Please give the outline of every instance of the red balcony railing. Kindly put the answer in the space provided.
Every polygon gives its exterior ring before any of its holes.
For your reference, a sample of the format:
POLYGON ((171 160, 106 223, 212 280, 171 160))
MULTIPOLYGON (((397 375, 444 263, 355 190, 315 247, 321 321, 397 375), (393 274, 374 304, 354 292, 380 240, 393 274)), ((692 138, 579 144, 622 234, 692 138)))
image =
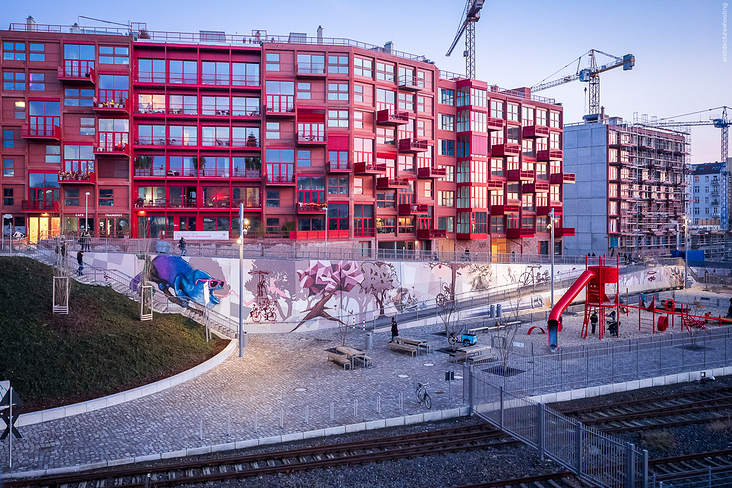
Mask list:
POLYGON ((511 239, 520 238, 525 238, 532 237, 536 234, 535 228, 507 228, 506 231, 506 236, 511 239))
POLYGON ((442 229, 417 229, 417 239, 425 239, 446 238, 446 230, 442 229))
POLYGON ((231 199, 231 208, 240 208, 240 203, 244 202, 244 208, 250 210, 261 209, 261 200, 258 198, 248 198, 244 199, 231 199))
POLYGON ((403 75, 398 78, 398 85, 400 89, 415 91, 419 91, 425 89, 425 80, 416 76, 408 75, 403 75))
POLYGON ((535 177, 535 170, 507 170, 507 180, 512 181, 532 181, 535 177))
POLYGON ((553 208, 555 215, 561 215, 563 212, 563 208, 561 203, 557 204, 553 203, 547 206, 536 206, 536 214, 542 216, 548 215, 553 208))
POLYGON ((77 171, 73 172, 58 172, 58 182, 61 183, 90 184, 95 183, 96 179, 94 172, 84 172, 77 171))
POLYGON ((266 95, 266 113, 270 115, 294 115, 294 95, 266 95))
POLYGON ((266 177, 266 182, 273 184, 287 184, 287 185, 295 183, 295 179, 294 175, 287 175, 275 174, 277 175, 267 174, 266 177))
POLYGON ((379 110, 377 113, 377 119, 376 121, 377 125, 398 126, 398 125, 407 124, 409 121, 409 113, 405 111, 397 111, 389 109, 379 110))
POLYGON ((548 193, 550 188, 549 181, 545 180, 540 180, 538 179, 531 183, 527 183, 523 184, 523 193, 548 193))
POLYGON ((326 170, 330 173, 337 173, 350 172, 352 165, 350 161, 330 161, 326 166, 326 170))
POLYGON ((371 237, 375 237, 375 228, 371 227, 373 228, 358 228, 354 229, 354 237, 358 238, 371 237))
POLYGON ((425 139, 405 138, 407 139, 399 139, 399 145, 398 150, 401 152, 413 152, 415 153, 428 151, 429 147, 429 140, 425 139))
POLYGON ((550 182, 553 184, 561 184, 565 183, 570 184, 575 184, 575 173, 555 173, 550 175, 550 182))
POLYGON ((549 137, 549 129, 547 126, 533 125, 531 126, 524 126, 522 130, 522 137, 530 139, 547 138, 549 137))
POLYGON ((490 209, 490 213, 495 216, 500 215, 511 214, 515 214, 519 213, 520 209, 520 204, 507 204, 505 205, 492 205, 490 209))
POLYGON ((492 131, 499 131, 503 129, 504 124, 504 120, 500 118, 488 117, 487 120, 487 129, 489 132, 492 131))
POLYGON ((387 167, 386 163, 364 162, 355 162, 354 165, 354 174, 381 174, 387 171, 387 167))
POLYGON ((36 118, 45 120, 35 121, 29 124, 23 124, 21 128, 21 137, 25 139, 43 139, 61 141, 61 130, 58 124, 58 117, 38 117, 36 118), (56 119, 56 122, 49 126, 50 121, 45 119, 56 119))
POLYGON ((317 202, 313 203, 313 202, 308 203, 298 202, 298 212, 303 213, 324 213, 327 209, 327 203, 323 202, 317 202))
POLYGON ((426 204, 398 204, 398 211, 399 215, 404 215, 427 214, 429 211, 429 206, 426 204))
POLYGON ((43 201, 31 200, 22 200, 21 205, 21 210, 35 210, 48 211, 59 212, 59 202, 57 201, 41 200, 43 201))
POLYGON ((575 228, 563 227, 559 227, 555 229, 555 237, 570 237, 575 236, 575 228))
POLYGON ((537 160, 544 162, 554 160, 561 160, 563 156, 563 151, 560 149, 549 149, 537 151, 537 160))
POLYGON ((461 232, 456 233, 456 238, 459 240, 483 239, 487 239, 489 235, 487 231, 485 232, 479 232, 472 230, 471 232, 465 233, 459 233, 461 232))
POLYGON ((64 66, 57 67, 57 73, 59 81, 74 82, 88 82, 94 84, 96 80, 95 81, 94 61, 78 60, 64 60, 64 66))
POLYGON ((167 205, 167 199, 154 199, 150 200, 141 198, 137 198, 135 201, 135 208, 165 208, 167 205))
POLYGON ((417 173, 418 178, 437 178, 446 176, 447 172, 446 168, 442 167, 437 168, 431 166, 427 167, 418 168, 417 173))
POLYGON ((299 144, 304 144, 321 145, 327 143, 327 134, 307 131, 298 131, 297 135, 299 144))
POLYGON ((235 168, 232 173, 232 176, 236 178, 254 179, 261 180, 261 169, 241 169, 235 168))
POLYGON ((377 178, 377 188, 383 189, 386 188, 404 188, 409 187, 409 179, 404 177, 394 178, 382 177, 384 178, 377 178))
MULTIPOLYGON (((314 239, 325 240, 325 230, 318 230, 316 231, 290 231, 289 236, 290 239, 314 239)), ((328 239, 343 239, 349 237, 349 230, 328 230, 328 239)))
POLYGON ((516 143, 503 143, 505 144, 496 145, 492 146, 491 151, 491 155, 495 157, 504 156, 518 156, 521 151, 521 146, 516 143))

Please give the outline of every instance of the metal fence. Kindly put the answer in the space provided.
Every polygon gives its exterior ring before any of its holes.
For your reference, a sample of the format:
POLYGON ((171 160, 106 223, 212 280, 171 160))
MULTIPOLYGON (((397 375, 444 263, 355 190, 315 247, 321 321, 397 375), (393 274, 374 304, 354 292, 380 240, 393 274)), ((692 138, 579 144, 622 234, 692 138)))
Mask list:
POLYGON ((503 387, 492 384, 484 373, 476 371, 474 366, 467 366, 464 372, 465 382, 471 411, 510 435, 537 449, 541 458, 549 457, 571 470, 580 478, 600 487, 622 487, 631 488, 648 486, 648 452, 637 450, 633 444, 623 442, 549 408, 542 404, 506 391, 503 387))
POLYGON ((650 488, 713 488, 732 487, 732 473, 725 467, 718 468, 717 472, 714 467, 709 467, 705 470, 700 470, 680 476, 668 475, 650 476, 650 488))

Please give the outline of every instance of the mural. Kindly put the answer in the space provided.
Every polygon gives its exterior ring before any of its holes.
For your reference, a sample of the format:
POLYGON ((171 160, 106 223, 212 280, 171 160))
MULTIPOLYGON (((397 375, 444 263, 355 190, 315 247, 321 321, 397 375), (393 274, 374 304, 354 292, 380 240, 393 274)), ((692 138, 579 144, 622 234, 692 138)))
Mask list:
POLYGON ((307 322, 319 317, 339 324, 346 325, 340 318, 334 317, 326 310, 334 307, 327 306, 328 301, 338 292, 340 300, 340 307, 343 311, 348 306, 347 302, 344 309, 343 300, 345 295, 355 289, 363 279, 363 275, 357 263, 353 261, 330 262, 312 261, 306 269, 297 271, 298 282, 308 298, 308 307, 302 311, 305 315, 291 331, 294 331, 307 322))

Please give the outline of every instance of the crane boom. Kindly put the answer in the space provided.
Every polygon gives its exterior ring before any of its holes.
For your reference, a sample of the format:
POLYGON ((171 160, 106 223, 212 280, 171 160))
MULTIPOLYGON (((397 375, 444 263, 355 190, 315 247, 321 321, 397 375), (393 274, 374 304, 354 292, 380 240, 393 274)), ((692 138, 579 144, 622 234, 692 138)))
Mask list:
MULTIPOLYGON (((698 126, 712 126, 721 129, 721 145, 720 162, 726 162, 729 155, 728 140, 729 128, 732 124, 732 120, 729 119, 727 115, 727 106, 719 107, 722 108, 722 117, 711 119, 707 121, 696 121, 684 122, 668 121, 654 122, 647 124, 654 127, 675 127, 698 126)), ((717 109, 709 109, 713 111, 717 109)))
POLYGON ((445 56, 450 56, 463 34, 465 32, 465 48, 464 55, 466 58, 466 76, 471 79, 475 79, 475 23, 480 19, 480 12, 484 4, 485 0, 468 0, 467 2, 463 20, 448 51, 445 56))

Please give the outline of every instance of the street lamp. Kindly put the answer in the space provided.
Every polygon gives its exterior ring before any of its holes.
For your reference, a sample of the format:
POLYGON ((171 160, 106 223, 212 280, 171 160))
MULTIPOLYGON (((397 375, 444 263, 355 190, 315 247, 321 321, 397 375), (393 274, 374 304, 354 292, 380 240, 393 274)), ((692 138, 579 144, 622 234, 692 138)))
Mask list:
POLYGON ((328 204, 326 203, 323 208, 324 208, 324 214, 325 236, 325 258, 327 258, 327 254, 328 232, 328 204))
POLYGON ((85 195, 85 232, 88 232, 88 199, 90 195, 90 192, 86 192, 85 195))
MULTIPOLYGON (((248 336, 243 333, 243 263, 243 240, 245 220, 243 216, 244 214, 244 201, 240 202, 239 217, 239 226, 240 234, 237 242, 239 245, 239 269, 240 273, 239 286, 239 324, 238 328, 239 342, 239 357, 243 357, 243 347, 248 346, 248 336)), ((250 223, 246 219, 246 226, 250 223)))
POLYGON ((551 258, 550 257, 551 267, 551 287, 550 306, 553 310, 554 304, 554 278, 555 280, 554 271, 554 226, 555 222, 554 215, 554 211, 553 207, 549 214, 550 221, 548 225, 550 232, 550 248, 549 250, 551 258))

